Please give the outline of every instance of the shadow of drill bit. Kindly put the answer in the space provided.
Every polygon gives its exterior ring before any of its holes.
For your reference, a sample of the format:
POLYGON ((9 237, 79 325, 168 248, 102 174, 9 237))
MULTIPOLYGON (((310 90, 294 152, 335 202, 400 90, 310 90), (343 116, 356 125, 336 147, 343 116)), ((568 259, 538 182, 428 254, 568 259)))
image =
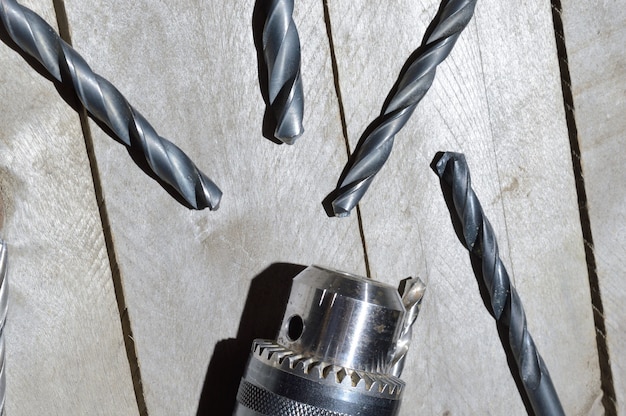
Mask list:
POLYGON ((236 338, 221 340, 215 345, 213 355, 209 364, 197 411, 197 416, 220 415, 231 415, 234 409, 238 389, 250 352, 252 341, 256 338, 266 338, 273 339, 277 336, 289 296, 293 278, 307 267, 299 265, 282 263, 274 263, 252 279, 241 318, 236 338))
MULTIPOLYGON (((529 416, 536 416, 519 373, 518 369, 511 346, 508 340, 508 330, 506 326, 496 320, 495 323, 496 329, 507 360, 507 364, 511 375, 522 400, 526 411, 529 416)), ((452 188, 446 184, 442 176, 440 182, 441 191, 448 210, 451 222, 461 245, 465 246, 465 239, 463 233, 463 225, 456 212, 452 196, 452 188)), ((481 259, 468 251, 473 272, 477 282, 480 295, 486 309, 495 321, 496 317, 491 307, 491 298, 483 276, 481 259)), ((436 165, 444 155, 444 152, 437 152, 430 166, 433 171, 437 174, 437 170, 436 165)), ((450 174, 447 170, 445 174, 450 174)))

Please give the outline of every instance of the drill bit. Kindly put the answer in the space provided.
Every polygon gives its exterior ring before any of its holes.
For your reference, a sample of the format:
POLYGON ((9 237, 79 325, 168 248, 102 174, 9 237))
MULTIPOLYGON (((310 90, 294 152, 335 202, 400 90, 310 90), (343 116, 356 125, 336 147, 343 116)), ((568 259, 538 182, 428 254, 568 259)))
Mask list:
POLYGON ((154 129, 140 113, 131 106, 119 91, 110 82, 94 72, 80 55, 57 34, 52 27, 33 11, 19 4, 14 0, 0 0, 0 19, 7 32, 16 45, 39 62, 53 78, 62 83, 69 76, 79 100, 92 116, 112 130, 115 134, 128 148, 140 150, 149 166, 159 179, 170 185, 193 209, 202 209, 207 207, 213 210, 217 209, 222 194, 218 187, 203 173, 197 168, 185 153, 172 143, 158 135, 154 129))
POLYGON ((419 313, 421 304, 425 291, 426 287, 420 278, 411 278, 406 281, 402 294, 402 302, 406 312, 398 341, 396 343, 396 347, 392 361, 392 368, 390 373, 396 377, 400 377, 404 367, 407 352, 408 352, 412 338, 412 327, 419 313))
POLYGON ((8 308, 8 292, 7 269, 7 248, 6 243, 2 240, 0 240, 0 415, 4 415, 5 402, 6 396, 6 376, 5 353, 5 344, 4 329, 8 308))
POLYGON ((292 144, 303 132, 302 120, 303 116, 303 90, 300 72, 300 60, 301 56, 299 36, 292 17, 294 6, 293 0, 271 0, 268 5, 266 18, 263 28, 263 46, 264 58, 268 73, 269 106, 274 116, 276 123, 274 137, 288 144, 292 144))
POLYGON ((406 123, 430 87, 434 79, 437 66, 446 59, 463 30, 469 22, 474 12, 476 0, 443 0, 438 13, 427 31, 422 44, 408 60, 403 71, 387 99, 380 115, 366 129, 367 134, 361 138, 354 153, 351 157, 346 170, 337 188, 333 193, 334 198, 331 202, 335 216, 342 217, 347 216, 365 194, 375 176, 382 168, 389 156, 392 149, 395 136, 406 123))
POLYGON ((508 339, 519 373, 521 380, 534 412, 537 416, 546 415, 554 416, 565 415, 546 366, 537 349, 527 327, 525 313, 519 296, 499 256, 498 246, 493 228, 485 216, 480 203, 471 185, 470 173, 463 154, 446 152, 436 164, 436 170, 441 180, 451 187, 453 204, 462 226, 465 245, 469 252, 481 259, 482 267, 482 278, 488 290, 494 315, 498 323, 504 325, 508 330, 508 339))

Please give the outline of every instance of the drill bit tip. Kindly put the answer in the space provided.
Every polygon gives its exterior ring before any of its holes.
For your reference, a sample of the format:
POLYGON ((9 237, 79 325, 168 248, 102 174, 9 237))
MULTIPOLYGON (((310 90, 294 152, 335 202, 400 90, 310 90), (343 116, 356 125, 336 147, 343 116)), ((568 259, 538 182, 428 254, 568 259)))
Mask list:
POLYGON ((334 216, 340 218, 349 217, 351 212, 351 211, 337 206, 333 203, 332 205, 334 214, 334 216))
POLYGON ((277 131, 274 136, 282 142, 288 145, 293 145, 302 135, 304 131, 303 128, 300 133, 290 136, 283 136, 279 137, 277 131))
POLYGON ((403 305, 407 311, 411 309, 421 301, 424 295, 426 288, 426 286, 422 280, 418 277, 416 278, 411 278, 406 281, 402 296, 403 305))
POLYGON ((461 153, 451 152, 442 152, 438 157, 435 167, 435 169, 439 176, 443 179, 443 175, 444 175, 449 162, 459 161, 466 163, 465 155, 461 153))

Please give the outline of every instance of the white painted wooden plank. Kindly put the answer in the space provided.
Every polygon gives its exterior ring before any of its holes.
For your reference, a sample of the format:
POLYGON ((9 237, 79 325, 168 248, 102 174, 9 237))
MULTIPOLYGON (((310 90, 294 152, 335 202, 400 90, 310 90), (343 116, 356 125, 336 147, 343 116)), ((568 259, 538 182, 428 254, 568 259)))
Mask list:
POLYGON ((597 271, 602 299, 610 360, 618 410, 626 410, 626 312, 623 307, 626 297, 623 280, 625 267, 624 254, 626 247, 626 217, 623 209, 626 204, 626 172, 622 158, 626 143, 626 52, 623 47, 626 40, 626 12, 621 2, 613 0, 591 5, 572 1, 563 1, 563 20, 579 144, 588 205, 597 271))
MULTIPOLYGON (((237 388, 238 379, 232 377, 233 368, 244 366, 251 335, 265 335, 250 327, 238 328, 252 279, 274 263, 319 264, 364 274, 363 252, 356 220, 338 221, 327 218, 320 202, 333 187, 346 157, 332 75, 321 2, 298 2, 295 18, 303 40, 303 71, 306 100, 304 134, 294 146, 277 146, 261 136, 264 104, 259 91, 256 56, 251 25, 254 1, 207 2, 155 2, 144 0, 130 3, 102 1, 90 2, 65 0, 74 44, 96 71, 113 81, 136 108, 152 121, 160 134, 178 144, 225 192, 219 211, 190 212, 172 199, 159 185, 136 168, 124 149, 92 124, 96 153, 118 261, 123 279, 149 415, 195 415, 209 362, 213 359, 207 394, 217 400, 224 389, 237 388), (242 345, 224 340, 238 336, 245 344, 242 357, 236 350, 242 345)), ((258 311, 248 305, 247 315, 264 315, 264 310, 277 307, 257 298, 258 311)), ((214 401, 208 414, 224 414, 218 404, 214 401)), ((271 269, 285 273, 285 267, 275 266, 271 269)))
MULTIPOLYGON (((567 414, 588 414, 601 393, 593 320, 560 85, 560 79, 549 3, 485 1, 478 2, 475 16, 446 62, 440 67, 435 82, 403 131, 397 136, 393 154, 361 203, 365 236, 373 277, 387 280, 418 273, 427 278, 429 285, 404 376, 407 382, 406 397, 413 401, 405 404, 401 414, 526 414, 493 322, 482 301, 466 251, 456 238, 437 177, 428 167, 437 151, 450 150, 466 152, 473 175, 474 185, 499 238, 501 254, 524 302, 531 332, 549 368, 567 414)), ((440 2, 436 1, 363 2, 330 1, 329 6, 350 143, 354 147, 369 122, 377 115, 406 58, 418 45, 440 2)))
MULTIPOLYGON (((3 42, 0 46, 0 188, 3 224, 1 234, 9 243, 9 314, 6 328, 7 354, 7 413, 13 415, 88 415, 138 414, 102 230, 90 169, 78 115, 58 94, 53 84, 39 74, 3 42)), ((52 1, 23 1, 24 5, 38 11, 48 22, 56 22, 52 1)))

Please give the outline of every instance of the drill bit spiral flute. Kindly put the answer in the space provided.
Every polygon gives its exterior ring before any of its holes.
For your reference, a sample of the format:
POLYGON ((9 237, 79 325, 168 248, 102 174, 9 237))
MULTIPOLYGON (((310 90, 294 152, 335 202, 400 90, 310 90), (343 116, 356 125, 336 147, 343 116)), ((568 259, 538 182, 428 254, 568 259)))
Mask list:
POLYGON ((300 43, 298 33, 292 17, 294 6, 293 0, 271 0, 268 5, 267 16, 263 28, 263 49, 265 62, 268 72, 268 92, 269 106, 276 122, 274 137, 285 143, 292 144, 303 132, 302 120, 303 116, 303 90, 300 72, 300 43))
POLYGON ((441 179, 451 187, 454 206, 462 225, 466 248, 473 254, 481 259, 483 278, 488 290, 494 315, 497 321, 508 329, 508 339, 523 385, 536 416, 554 416, 565 415, 547 368, 537 349, 531 336, 527 329, 525 313, 519 296, 511 281, 499 255, 498 246, 493 228, 485 216, 480 203, 471 186, 470 171, 462 154, 448 152, 443 155, 436 165, 436 170, 441 179))
POLYGON ((341 217, 349 215, 350 211, 356 206, 369 187, 374 177, 381 169, 390 155, 395 136, 407 122, 418 104, 425 95, 434 80, 437 66, 447 58, 464 28, 466 27, 473 15, 477 0, 443 0, 437 16, 431 24, 432 32, 426 35, 417 55, 408 62, 408 66, 401 76, 382 110, 382 114, 372 122, 368 128, 370 132, 361 139, 336 190, 336 195, 331 203, 335 216, 341 217))
POLYGON ((160 136, 142 115, 130 105, 120 92, 108 81, 93 71, 78 53, 55 33, 54 29, 33 11, 19 4, 14 0, 0 0, 0 20, 11 38, 21 50, 36 59, 49 73, 55 79, 60 82, 69 77, 80 101, 92 116, 106 125, 128 147, 141 151, 147 163, 158 178, 173 187, 178 194, 194 209, 202 209, 207 207, 213 210, 218 208, 222 192, 205 174, 200 171, 183 151, 172 143, 160 136))
POLYGON ((420 278, 410 278, 405 283, 404 289, 401 294, 402 298, 402 302, 407 314, 404 319, 404 322, 400 332, 394 353, 391 372, 395 376, 399 378, 403 370, 409 348, 411 343, 413 331, 413 326, 419 313, 426 286, 420 278))
POLYGON ((5 343, 4 330, 8 308, 8 292, 7 269, 7 248, 6 243, 2 240, 0 240, 0 416, 4 415, 6 392, 6 376, 5 353, 5 343))

